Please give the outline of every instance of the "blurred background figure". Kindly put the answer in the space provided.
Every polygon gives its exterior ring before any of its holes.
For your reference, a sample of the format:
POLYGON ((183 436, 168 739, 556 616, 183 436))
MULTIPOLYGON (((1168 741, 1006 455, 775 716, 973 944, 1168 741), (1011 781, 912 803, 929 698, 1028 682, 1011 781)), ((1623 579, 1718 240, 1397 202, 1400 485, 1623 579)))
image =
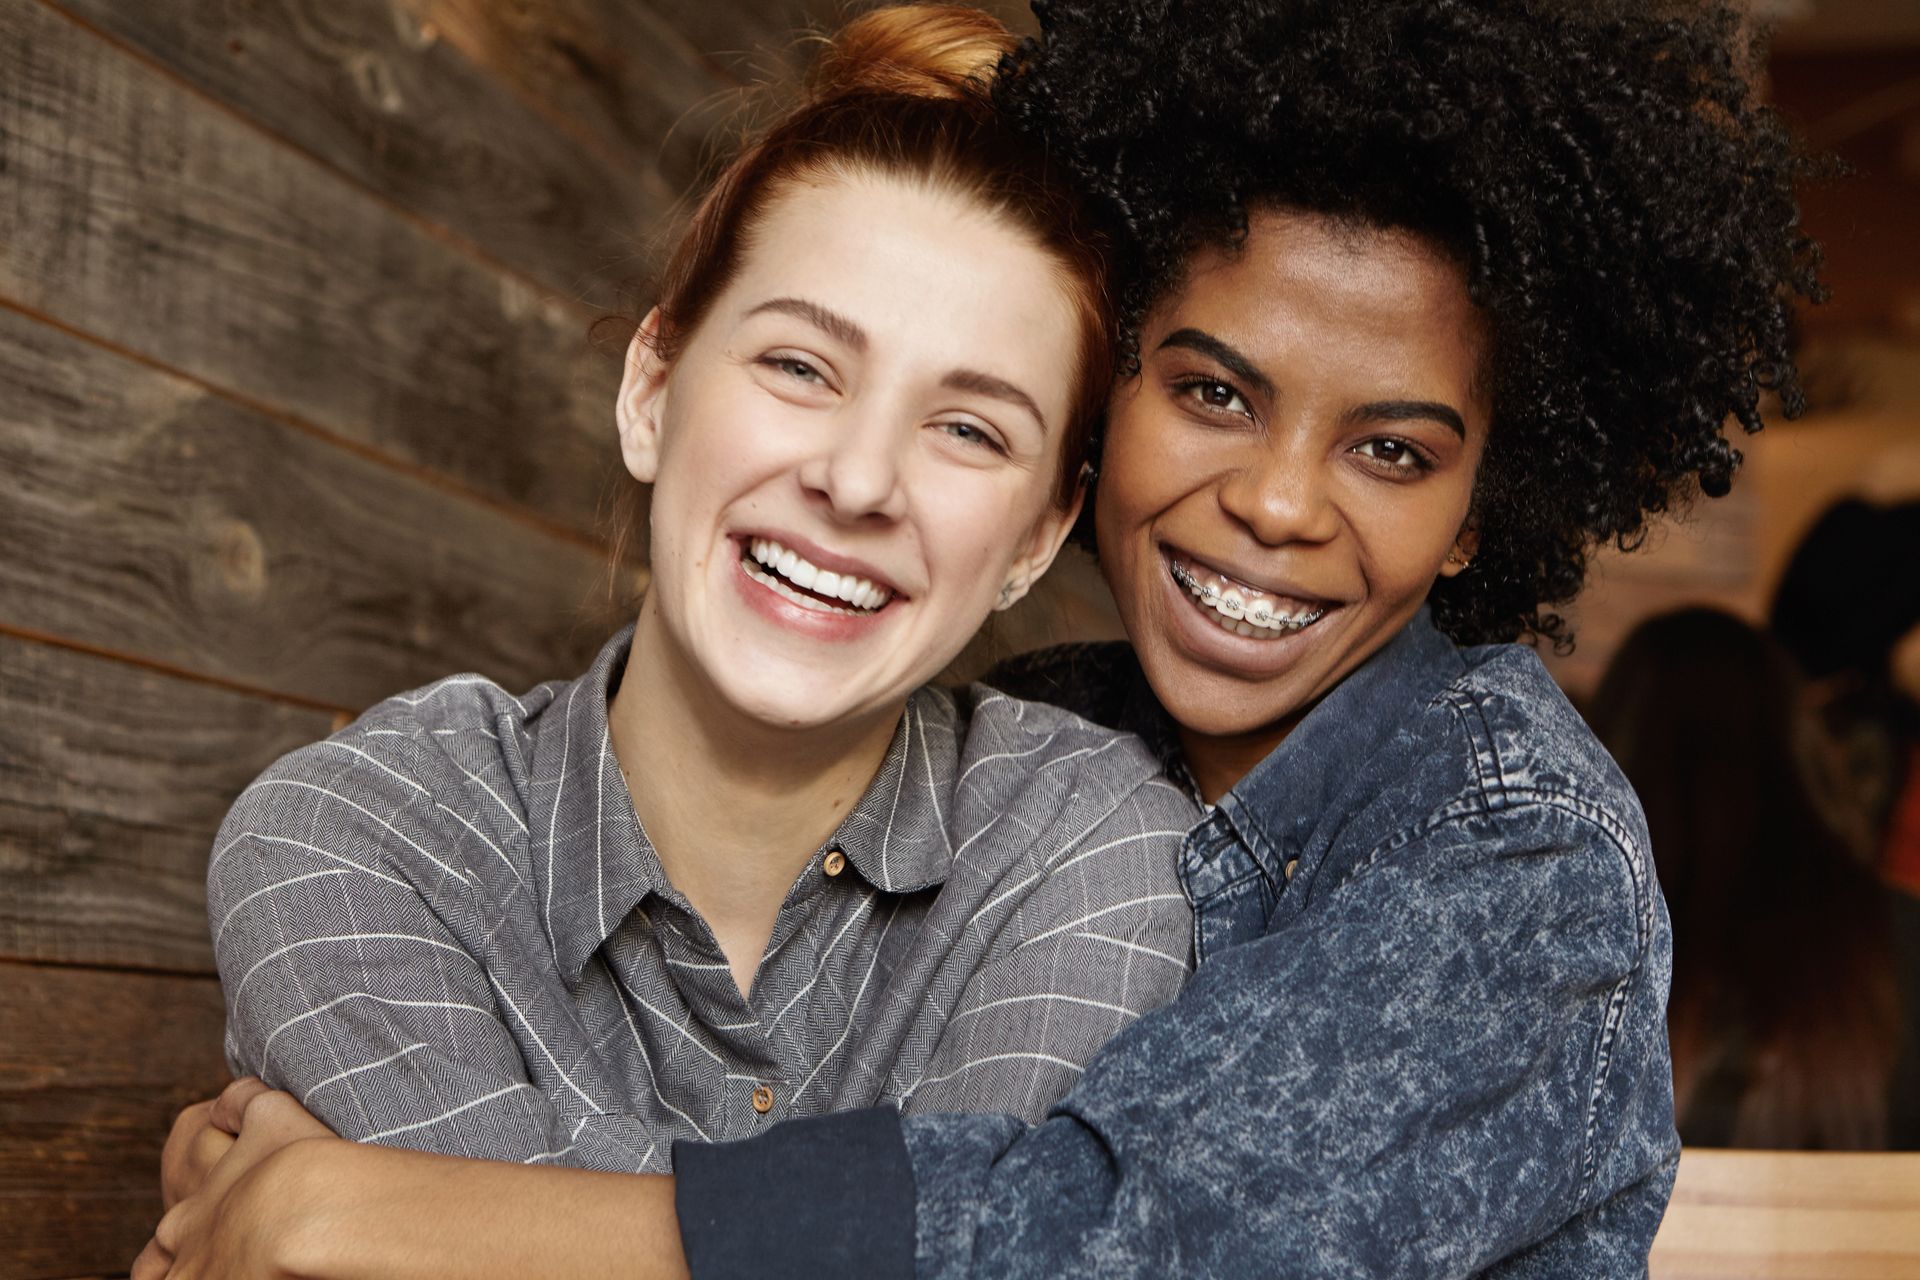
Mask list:
POLYGON ((1853 835, 1884 879, 1909 894, 1920 895, 1920 501, 1881 506, 1847 498, 1824 511, 1794 551, 1775 594, 1770 611, 1772 629, 1809 679, 1812 704, 1835 748, 1824 770, 1831 794, 1841 799, 1840 811, 1860 825, 1853 835))
POLYGON ((1815 764, 1827 752, 1801 676, 1786 648, 1762 630, 1718 609, 1690 608, 1644 622, 1621 644, 1591 703, 1593 725, 1632 781, 1645 806, 1658 873, 1674 922, 1675 956, 1670 1015, 1679 1132, 1687 1145, 1869 1150, 1920 1145, 1920 1091, 1914 1079, 1915 985, 1900 974, 1894 957, 1920 917, 1914 901, 1880 883, 1847 830, 1847 800, 1822 793, 1815 764))

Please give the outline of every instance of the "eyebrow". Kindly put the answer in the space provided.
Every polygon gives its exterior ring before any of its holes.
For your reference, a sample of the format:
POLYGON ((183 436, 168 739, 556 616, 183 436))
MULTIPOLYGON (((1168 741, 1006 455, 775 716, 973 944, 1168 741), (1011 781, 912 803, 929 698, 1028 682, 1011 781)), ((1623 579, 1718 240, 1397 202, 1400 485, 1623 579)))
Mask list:
POLYGON ((816 303, 793 297, 779 297, 761 303, 746 312, 747 317, 769 312, 790 315, 812 324, 857 352, 864 352, 870 343, 866 331, 853 321, 816 303))
MULTIPOLYGON (((792 297, 779 297, 760 303, 746 312, 747 316, 770 312, 794 316, 814 325, 856 351, 865 353, 870 341, 865 330, 848 318, 810 301, 792 297)), ((1010 381, 981 371, 962 368, 953 370, 943 377, 941 384, 945 388, 979 394, 1007 402, 1025 410, 1046 430, 1047 422, 1036 401, 1025 391, 1010 381)))
POLYGON ((983 395, 1003 401, 1025 410, 1037 421, 1044 433, 1048 428, 1046 418, 1033 398, 1018 386, 1002 378, 980 371, 962 368, 953 370, 942 378, 941 387, 983 395))
POLYGON ((1460 413, 1450 406, 1440 402, 1396 400, 1370 403, 1360 406, 1348 415, 1351 421, 1372 423, 1377 422, 1434 421, 1446 427, 1464 441, 1467 435, 1465 423, 1460 413))
POLYGON ((1274 385, 1249 358, 1230 345, 1208 333, 1194 328, 1182 328, 1168 335, 1158 346, 1163 350, 1170 347, 1191 350, 1210 357, 1238 378, 1249 384, 1270 400, 1275 392, 1274 385))

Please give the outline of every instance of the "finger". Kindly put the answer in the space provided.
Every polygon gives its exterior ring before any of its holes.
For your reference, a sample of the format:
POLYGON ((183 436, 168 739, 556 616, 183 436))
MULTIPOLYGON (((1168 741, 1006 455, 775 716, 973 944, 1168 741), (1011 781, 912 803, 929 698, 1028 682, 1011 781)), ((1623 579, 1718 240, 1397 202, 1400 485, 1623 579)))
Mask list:
POLYGON ((223 1131, 236 1136, 241 1132, 245 1111, 254 1098, 271 1091, 260 1079, 252 1077, 244 1077, 229 1084, 213 1103, 210 1120, 212 1124, 223 1131))
POLYGON ((309 1112, 289 1093, 282 1091, 264 1091, 253 1096, 247 1107, 246 1123, 249 1128, 264 1129, 275 1144, 310 1136, 333 1136, 331 1130, 309 1112))
POLYGON ((214 1166, 235 1141, 231 1136, 212 1126, 209 1119, 213 1103, 205 1102, 182 1111, 163 1149, 161 1164, 163 1208, 170 1209, 180 1200, 198 1190, 214 1166))
POLYGON ((184 1203, 166 1212, 156 1227, 151 1244, 165 1254, 170 1262, 179 1247, 184 1228, 185 1208, 184 1203))
POLYGON ((221 1161, 239 1140, 210 1125, 204 1125, 178 1152, 169 1152, 171 1159, 163 1164, 163 1208, 170 1209, 182 1200, 203 1190, 221 1161))
POLYGON ((163 1148, 161 1160, 161 1178, 164 1209, 169 1209, 187 1191, 183 1189, 183 1178, 191 1176, 185 1165, 200 1134, 207 1131, 207 1117, 212 1105, 210 1101, 196 1104, 181 1111, 174 1122, 163 1148))
POLYGON ((130 1280, 164 1280, 171 1266, 172 1256, 161 1248, 156 1240, 150 1239, 131 1267, 130 1280))

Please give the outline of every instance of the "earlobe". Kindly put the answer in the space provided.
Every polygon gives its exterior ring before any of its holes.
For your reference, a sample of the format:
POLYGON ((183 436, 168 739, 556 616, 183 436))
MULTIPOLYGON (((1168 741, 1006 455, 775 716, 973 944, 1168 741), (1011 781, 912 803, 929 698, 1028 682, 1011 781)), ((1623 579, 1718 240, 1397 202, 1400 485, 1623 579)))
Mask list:
POLYGON ((660 422, 664 407, 669 367, 657 353, 659 313, 657 308, 649 312, 630 344, 625 356, 623 375, 616 403, 616 419, 623 462, 629 472, 642 483, 651 484, 657 475, 660 445, 660 422))
POLYGON ((994 607, 1003 611, 1025 596, 1033 584, 1048 570, 1075 525, 1086 496, 1086 479, 1084 472, 1071 500, 1064 508, 1050 503, 1035 525, 1032 538, 1025 553, 1014 562, 994 607))
POLYGON ((1439 572, 1441 577, 1450 578, 1457 576, 1468 568, 1479 551, 1479 534, 1476 526, 1470 524, 1464 527, 1447 553, 1439 572))

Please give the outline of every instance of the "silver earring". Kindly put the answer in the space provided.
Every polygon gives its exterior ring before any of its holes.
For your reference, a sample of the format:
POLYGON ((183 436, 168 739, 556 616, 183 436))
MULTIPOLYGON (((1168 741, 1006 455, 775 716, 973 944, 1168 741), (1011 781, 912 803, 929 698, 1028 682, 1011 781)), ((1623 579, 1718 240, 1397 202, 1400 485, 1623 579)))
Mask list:
POLYGON ((1012 601, 1014 586, 1012 582, 1008 582, 1001 587, 998 600, 998 607, 1002 609, 1009 607, 1012 601))

